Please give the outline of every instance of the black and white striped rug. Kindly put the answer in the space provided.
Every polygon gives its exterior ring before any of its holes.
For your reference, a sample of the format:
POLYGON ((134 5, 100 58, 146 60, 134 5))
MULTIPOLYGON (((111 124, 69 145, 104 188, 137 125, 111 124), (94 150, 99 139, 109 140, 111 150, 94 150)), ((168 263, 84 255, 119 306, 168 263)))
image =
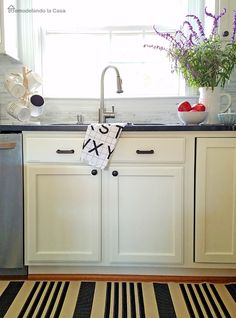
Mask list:
POLYGON ((34 317, 38 318, 47 317, 59 317, 68 318, 72 317, 81 318, 145 318, 170 318, 174 317, 181 318, 207 318, 211 317, 232 318, 236 318, 236 284, 219 284, 203 283, 199 284, 177 283, 123 282, 117 282, 63 281, 0 281, 0 317, 18 318, 23 317, 34 317))

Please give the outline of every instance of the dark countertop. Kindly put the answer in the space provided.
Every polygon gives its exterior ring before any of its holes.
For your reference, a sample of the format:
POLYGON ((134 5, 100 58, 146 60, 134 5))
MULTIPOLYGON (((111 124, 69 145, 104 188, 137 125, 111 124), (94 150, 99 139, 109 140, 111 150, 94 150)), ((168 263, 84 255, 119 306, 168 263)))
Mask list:
MULTIPOLYGON (((124 127, 122 131, 131 131, 129 132, 138 131, 140 132, 145 131, 234 131, 236 126, 236 125, 228 126, 220 124, 218 125, 192 125, 170 124, 165 125, 161 124, 144 124, 129 124, 124 127)), ((0 133, 14 132, 31 131, 59 131, 57 132, 66 131, 86 131, 87 127, 87 124, 27 124, 17 124, 0 124, 0 133)))

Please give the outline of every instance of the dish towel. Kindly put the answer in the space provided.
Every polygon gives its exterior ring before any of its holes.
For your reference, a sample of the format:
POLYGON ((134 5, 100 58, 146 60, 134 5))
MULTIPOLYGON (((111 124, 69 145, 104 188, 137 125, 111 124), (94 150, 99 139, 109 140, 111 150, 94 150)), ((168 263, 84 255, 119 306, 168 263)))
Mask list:
POLYGON ((101 124, 90 124, 87 129, 80 158, 82 162, 86 162, 90 165, 97 168, 103 169, 106 167, 109 160, 115 148, 117 142, 124 126, 127 124, 125 123, 105 123, 101 124))

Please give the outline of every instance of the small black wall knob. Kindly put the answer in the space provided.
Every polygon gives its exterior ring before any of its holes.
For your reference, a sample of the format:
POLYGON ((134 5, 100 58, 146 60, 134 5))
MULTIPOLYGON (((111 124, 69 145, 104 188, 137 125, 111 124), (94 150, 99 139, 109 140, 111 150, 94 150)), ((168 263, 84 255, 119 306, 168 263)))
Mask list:
POLYGON ((95 176, 96 174, 97 176, 98 171, 95 169, 94 168, 91 172, 91 174, 95 176))
POLYGON ((223 33, 223 37, 228 37, 229 35, 229 31, 225 30, 223 33))
POLYGON ((113 172, 112 170, 112 174, 114 177, 118 176, 118 171, 114 170, 113 172))

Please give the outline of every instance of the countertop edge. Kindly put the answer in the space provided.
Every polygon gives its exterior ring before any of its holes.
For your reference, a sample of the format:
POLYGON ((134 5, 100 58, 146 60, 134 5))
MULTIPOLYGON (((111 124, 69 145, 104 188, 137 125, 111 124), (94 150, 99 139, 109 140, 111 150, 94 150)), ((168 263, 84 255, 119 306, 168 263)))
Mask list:
MULTIPOLYGON (((160 131, 164 132, 165 131, 224 131, 234 131, 236 126, 236 125, 228 125, 230 126, 220 124, 212 125, 187 125, 169 124, 165 125, 149 124, 138 124, 132 125, 126 125, 123 129, 123 131, 138 132, 147 131, 151 132, 160 131)), ((14 132, 33 131, 70 131, 68 132, 75 131, 86 131, 88 125, 84 124, 80 125, 75 124, 67 125, 48 124, 46 125, 43 124, 39 125, 34 125, 28 124, 24 125, 16 124, 0 124, 0 133, 14 132)))

